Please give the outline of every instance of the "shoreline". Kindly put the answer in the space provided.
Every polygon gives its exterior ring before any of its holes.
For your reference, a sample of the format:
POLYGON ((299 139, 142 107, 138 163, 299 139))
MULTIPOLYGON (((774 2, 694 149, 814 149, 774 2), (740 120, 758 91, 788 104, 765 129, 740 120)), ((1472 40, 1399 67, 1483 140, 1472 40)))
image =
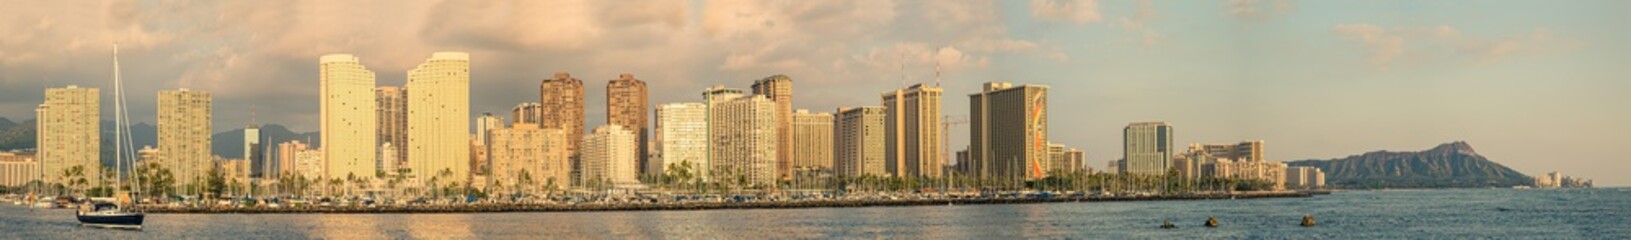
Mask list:
POLYGON ((757 209, 843 208, 954 205, 1030 204, 1045 203, 1086 202, 1170 201, 1277 198, 1304 198, 1330 193, 1326 192, 1295 191, 1291 192, 1258 192, 1180 195, 1136 196, 1101 196, 1034 198, 960 198, 938 199, 868 200, 818 200, 796 201, 726 202, 662 202, 656 203, 634 202, 559 204, 491 204, 418 205, 400 206, 337 206, 323 207, 317 206, 272 208, 266 207, 191 207, 141 206, 144 212, 152 214, 404 214, 427 213, 506 213, 529 212, 597 212, 620 211, 679 211, 757 209))

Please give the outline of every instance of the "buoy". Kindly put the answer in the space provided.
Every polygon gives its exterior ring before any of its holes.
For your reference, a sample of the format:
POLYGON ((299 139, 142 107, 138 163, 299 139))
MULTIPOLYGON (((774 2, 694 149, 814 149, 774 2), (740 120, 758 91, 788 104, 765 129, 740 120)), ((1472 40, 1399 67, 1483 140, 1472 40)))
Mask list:
POLYGON ((1316 222, 1314 218, 1310 215, 1305 215, 1302 220, 1301 224, 1299 225, 1306 227, 1312 227, 1316 225, 1316 222))
POLYGON ((1215 217, 1209 216, 1205 224, 1206 227, 1212 227, 1214 228, 1218 226, 1218 223, 1215 217))
POLYGON ((1164 222, 1160 227, 1164 229, 1168 229, 1175 228, 1177 227, 1169 221, 1165 220, 1162 222, 1164 222))

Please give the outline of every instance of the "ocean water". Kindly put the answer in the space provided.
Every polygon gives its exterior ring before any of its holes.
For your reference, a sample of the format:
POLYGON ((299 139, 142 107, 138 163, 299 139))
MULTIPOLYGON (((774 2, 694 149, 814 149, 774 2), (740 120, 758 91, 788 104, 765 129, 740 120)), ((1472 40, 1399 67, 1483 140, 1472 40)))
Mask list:
POLYGON ((77 226, 70 210, 33 210, 9 204, 0 208, 0 239, 404 239, 827 239, 831 238, 980 239, 1162 239, 1183 238, 1234 239, 1457 239, 1480 238, 1591 239, 1631 239, 1631 188, 1605 189, 1514 190, 1496 189, 1354 191, 1304 198, 1138 202, 1116 202, 847 208, 628 212, 452 214, 342 214, 218 215, 150 214, 143 231, 97 229, 77 226), (1304 214, 1315 216, 1320 226, 1308 228, 1297 226, 1304 214), (1201 226, 1208 216, 1217 216, 1222 226, 1213 229, 1201 226), (1180 226, 1176 229, 1157 228, 1164 219, 1180 226))

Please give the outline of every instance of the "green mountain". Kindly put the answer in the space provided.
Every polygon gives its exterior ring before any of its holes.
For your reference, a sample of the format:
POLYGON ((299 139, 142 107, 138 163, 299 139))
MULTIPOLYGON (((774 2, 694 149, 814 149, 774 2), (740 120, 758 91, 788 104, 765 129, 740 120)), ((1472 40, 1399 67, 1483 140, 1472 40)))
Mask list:
POLYGON ((1440 145, 1429 150, 1414 152, 1400 152, 1378 151, 1337 159, 1292 161, 1287 163, 1291 167, 1306 166, 1319 168, 1326 174, 1327 186, 1335 188, 1356 189, 1389 188, 1464 188, 1507 187, 1530 184, 1530 177, 1490 160, 1474 151, 1470 144, 1458 141, 1440 145))

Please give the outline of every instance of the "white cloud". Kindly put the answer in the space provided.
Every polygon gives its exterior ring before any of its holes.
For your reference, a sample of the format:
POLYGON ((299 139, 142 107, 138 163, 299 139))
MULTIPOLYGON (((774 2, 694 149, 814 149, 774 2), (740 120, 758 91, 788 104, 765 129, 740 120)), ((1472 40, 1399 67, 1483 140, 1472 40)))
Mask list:
POLYGON ((1338 34, 1358 41, 1371 53, 1371 62, 1378 67, 1385 68, 1408 59, 1448 59, 1457 61, 1480 62, 1492 61, 1516 55, 1542 52, 1571 45, 1566 42, 1555 41, 1547 29, 1538 29, 1524 35, 1496 38, 1487 38, 1465 34, 1452 26, 1444 25, 1433 27, 1400 27, 1386 28, 1366 23, 1338 24, 1333 28, 1338 34))
POLYGON ((1224 3, 1228 11, 1225 15, 1243 20, 1265 20, 1274 18, 1288 13, 1294 9, 1296 3, 1292 0, 1228 0, 1224 3))
POLYGON ((1031 0, 1031 11, 1032 15, 1044 20, 1057 21, 1067 21, 1082 24, 1101 21, 1103 18, 1099 11, 1099 4, 1094 0, 1031 0))

